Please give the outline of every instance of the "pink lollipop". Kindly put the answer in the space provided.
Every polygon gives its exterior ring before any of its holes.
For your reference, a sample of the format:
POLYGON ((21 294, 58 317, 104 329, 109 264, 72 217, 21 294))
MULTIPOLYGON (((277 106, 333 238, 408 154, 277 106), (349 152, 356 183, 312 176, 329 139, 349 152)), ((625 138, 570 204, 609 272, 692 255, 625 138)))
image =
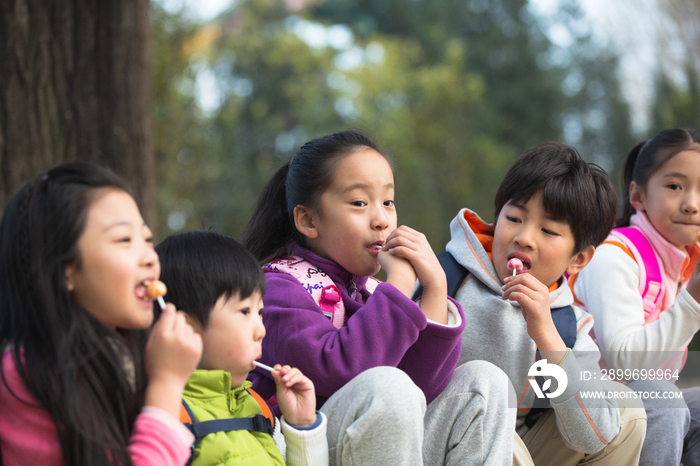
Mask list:
POLYGON ((521 260, 517 258, 512 258, 507 262, 507 267, 508 269, 513 271, 513 276, 515 276, 518 270, 522 270, 523 268, 523 264, 521 260))

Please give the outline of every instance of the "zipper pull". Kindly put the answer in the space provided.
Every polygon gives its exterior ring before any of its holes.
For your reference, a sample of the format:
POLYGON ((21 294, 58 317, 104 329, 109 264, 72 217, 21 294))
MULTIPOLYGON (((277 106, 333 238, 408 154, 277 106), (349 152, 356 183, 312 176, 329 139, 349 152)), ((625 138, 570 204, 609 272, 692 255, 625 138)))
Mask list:
POLYGON ((351 279, 348 287, 350 292, 350 296, 352 299, 356 299, 355 298, 357 290, 357 286, 355 282, 351 279))

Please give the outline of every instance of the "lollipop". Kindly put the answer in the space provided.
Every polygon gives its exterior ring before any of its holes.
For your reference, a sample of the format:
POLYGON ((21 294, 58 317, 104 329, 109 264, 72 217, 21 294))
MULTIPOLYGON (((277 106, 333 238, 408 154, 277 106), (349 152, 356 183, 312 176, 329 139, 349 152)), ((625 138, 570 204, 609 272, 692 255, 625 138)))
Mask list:
POLYGON ((512 258, 508 261, 507 266, 507 268, 513 272, 513 276, 514 276, 518 273, 516 272, 523 269, 523 264, 521 260, 517 258, 512 258))
POLYGON ((253 361, 253 364, 256 365, 256 366, 269 371, 278 373, 278 371, 277 371, 271 367, 257 361, 253 361))
POLYGON ((167 289, 166 285, 162 282, 158 280, 154 280, 146 283, 147 287, 147 295, 149 299, 153 300, 157 300, 162 310, 166 309, 165 308, 165 302, 163 296, 167 293, 167 289))

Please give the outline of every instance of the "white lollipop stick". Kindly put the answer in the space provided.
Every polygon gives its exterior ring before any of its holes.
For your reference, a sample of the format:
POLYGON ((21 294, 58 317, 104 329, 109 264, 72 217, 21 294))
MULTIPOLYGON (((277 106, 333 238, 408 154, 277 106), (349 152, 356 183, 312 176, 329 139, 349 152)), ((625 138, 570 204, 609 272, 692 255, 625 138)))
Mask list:
POLYGON ((163 283, 158 280, 152 281, 145 281, 144 284, 146 285, 147 289, 146 293, 149 298, 157 301, 162 311, 164 311, 166 306, 165 302, 162 296, 167 293, 167 287, 163 283))
POLYGON ((262 363, 257 361, 253 361, 253 364, 257 366, 258 367, 262 368, 271 372, 275 372, 278 373, 278 371, 277 371, 271 367, 266 365, 262 363))

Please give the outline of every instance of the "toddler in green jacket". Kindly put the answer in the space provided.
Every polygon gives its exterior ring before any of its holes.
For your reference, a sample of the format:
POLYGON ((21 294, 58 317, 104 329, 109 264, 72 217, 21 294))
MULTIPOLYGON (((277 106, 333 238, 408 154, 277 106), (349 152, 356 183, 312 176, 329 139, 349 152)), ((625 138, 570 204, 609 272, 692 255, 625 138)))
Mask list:
POLYGON ((161 279, 168 287, 168 299, 186 314, 189 323, 203 339, 202 359, 186 385, 181 420, 189 426, 197 438, 193 448, 192 465, 257 465, 261 464, 328 465, 328 453, 325 417, 315 410, 315 393, 313 383, 297 369, 276 364, 272 373, 277 389, 277 402, 283 416, 281 422, 277 421, 264 400, 251 390, 246 376, 254 367, 254 362, 261 357, 261 346, 265 331, 262 320, 263 297, 265 290, 265 278, 259 265, 250 252, 232 238, 212 232, 198 231, 171 235, 156 247, 161 263, 161 279))

